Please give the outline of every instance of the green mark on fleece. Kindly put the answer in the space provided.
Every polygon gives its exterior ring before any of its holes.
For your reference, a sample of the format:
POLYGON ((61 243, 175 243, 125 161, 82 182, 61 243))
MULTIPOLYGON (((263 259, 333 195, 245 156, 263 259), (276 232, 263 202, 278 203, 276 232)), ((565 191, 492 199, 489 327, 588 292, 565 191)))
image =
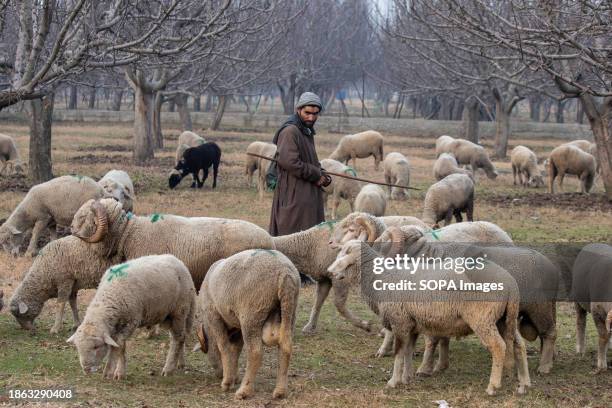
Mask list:
POLYGON ((153 223, 158 222, 156 221, 162 220, 164 219, 164 215, 159 213, 154 213, 154 214, 150 216, 150 221, 153 223))
POLYGON ((79 181, 82 181, 84 178, 84 176, 78 175, 73 175, 71 176, 75 178, 79 181))
POLYGON ((354 177, 358 176, 357 175, 354 169, 349 166, 347 166, 347 167, 344 171, 344 173, 349 174, 354 177))
POLYGON ((277 254, 275 250, 267 249, 255 249, 251 255, 251 257, 256 255, 259 252, 266 252, 274 256, 277 256, 277 254))
POLYGON ((118 278, 127 276, 127 272, 125 270, 129 267, 129 263, 124 263, 108 269, 107 272, 108 276, 107 281, 110 282, 115 278, 118 278))
POLYGON ((336 221, 325 221, 316 225, 316 227, 321 227, 325 226, 329 227, 330 230, 333 230, 334 226, 333 225, 338 222, 336 221))
POLYGON ((430 233, 433 237, 434 239, 439 241, 440 239, 438 235, 436 234, 441 231, 439 229, 437 230, 432 230, 427 232, 430 233))

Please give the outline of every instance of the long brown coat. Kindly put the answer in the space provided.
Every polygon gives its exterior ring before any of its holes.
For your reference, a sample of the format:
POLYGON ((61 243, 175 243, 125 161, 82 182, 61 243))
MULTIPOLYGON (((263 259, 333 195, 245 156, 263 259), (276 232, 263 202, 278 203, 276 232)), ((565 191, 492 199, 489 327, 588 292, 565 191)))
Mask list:
POLYGON ((278 179, 273 199, 269 231, 272 236, 285 235, 305 230, 324 221, 323 191, 315 183, 321 178, 321 169, 315 148, 313 135, 309 135, 301 131, 297 125, 288 125, 280 131, 277 142, 278 162, 278 179))

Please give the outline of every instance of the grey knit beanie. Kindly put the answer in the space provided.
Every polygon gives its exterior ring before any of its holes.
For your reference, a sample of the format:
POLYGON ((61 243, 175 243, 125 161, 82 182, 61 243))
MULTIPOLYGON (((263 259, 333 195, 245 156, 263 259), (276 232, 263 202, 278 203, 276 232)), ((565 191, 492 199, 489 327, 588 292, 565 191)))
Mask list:
POLYGON ((297 109, 301 108, 305 106, 317 106, 321 110, 323 109, 321 101, 319 97, 319 96, 314 93, 310 92, 305 92, 300 95, 296 108, 297 109))

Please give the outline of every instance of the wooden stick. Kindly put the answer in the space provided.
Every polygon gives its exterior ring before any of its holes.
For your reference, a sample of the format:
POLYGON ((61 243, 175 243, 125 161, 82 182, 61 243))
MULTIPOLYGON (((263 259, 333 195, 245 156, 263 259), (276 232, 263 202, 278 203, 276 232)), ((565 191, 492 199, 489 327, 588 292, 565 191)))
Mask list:
MULTIPOLYGON (((345 174, 337 173, 324 170, 326 174, 333 175, 339 177, 359 181, 386 186, 402 188, 414 190, 422 190, 419 188, 392 184, 381 182, 355 177, 349 176, 345 174)), ((276 159, 253 153, 248 152, 245 154, 249 155, 271 161, 278 162, 276 159)))

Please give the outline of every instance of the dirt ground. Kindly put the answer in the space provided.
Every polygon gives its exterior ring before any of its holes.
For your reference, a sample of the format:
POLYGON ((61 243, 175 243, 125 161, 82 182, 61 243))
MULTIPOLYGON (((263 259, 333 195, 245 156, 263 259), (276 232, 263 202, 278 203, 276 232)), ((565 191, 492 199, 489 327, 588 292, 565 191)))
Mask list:
MULTIPOLYGON (((593 325, 589 321, 586 357, 576 356, 574 352, 574 313, 571 305, 560 304, 558 322, 558 354, 553 371, 549 376, 536 375, 538 348, 536 343, 529 344, 529 361, 533 384, 526 397, 516 395, 516 375, 506 378, 500 395, 490 399, 484 392, 490 369, 490 356, 474 336, 451 342, 451 369, 430 378, 416 378, 413 384, 394 390, 384 390, 393 363, 391 358, 373 358, 381 338, 351 326, 340 317, 329 299, 323 307, 319 332, 313 336, 302 336, 301 329, 306 322, 314 296, 313 287, 305 287, 301 293, 290 374, 290 396, 284 401, 270 400, 275 378, 276 353, 269 349, 258 377, 256 397, 246 402, 234 403, 233 395, 221 392, 218 379, 199 353, 187 353, 187 372, 167 379, 159 376, 168 342, 165 334, 150 341, 139 336, 130 343, 128 351, 128 379, 122 382, 102 381, 99 376, 83 376, 74 349, 63 341, 71 334, 71 318, 67 315, 60 335, 49 335, 55 309, 55 301, 48 302, 38 321, 38 330, 34 335, 21 331, 6 308, 0 312, 0 404, 13 405, 4 392, 9 389, 65 385, 77 390, 77 399, 60 406, 266 406, 435 406, 432 401, 447 400, 452 407, 529 406, 597 407, 612 406, 611 372, 594 375, 596 337, 593 325)), ((245 219, 267 229, 272 194, 268 192, 260 201, 254 188, 247 186, 244 167, 246 145, 255 140, 270 141, 273 133, 267 131, 242 131, 230 124, 231 131, 198 131, 208 140, 218 142, 223 152, 217 189, 211 189, 212 173, 202 189, 190 189, 186 179, 174 190, 168 189, 168 174, 172 167, 179 128, 164 127, 165 146, 147 166, 139 167, 132 164, 132 129, 129 125, 60 123, 54 125, 53 144, 54 175, 79 174, 99 179, 106 171, 115 168, 128 171, 134 181, 136 193, 135 214, 142 215, 158 212, 188 216, 205 216, 245 219)), ((549 195, 544 188, 536 189, 513 186, 509 161, 494 161, 501 175, 495 180, 488 180, 482 172, 477 175, 475 219, 494 222, 511 234, 514 241, 531 243, 608 242, 612 240, 612 205, 605 200, 600 181, 590 195, 577 194, 579 182, 573 177, 566 177, 565 194, 549 195)), ((411 162, 411 185, 421 190, 412 192, 406 201, 389 201, 387 215, 421 215, 426 188, 433 183, 434 139, 399 134, 385 134, 385 153, 401 151, 411 162)), ((5 304, 32 263, 32 259, 14 258, 0 251, 0 287, 5 293, 5 304)), ((26 178, 0 178, 0 220, 6 219, 32 186, 26 178)), ((28 127, 17 123, 1 123, 0 132, 15 136, 22 157, 28 157, 28 127)), ((509 150, 520 143, 532 147, 541 160, 560 142, 548 139, 526 140, 511 140, 509 150)), ((323 159, 329 155, 342 135, 322 132, 316 135, 318 156, 323 159)), ((357 160, 358 176, 383 181, 382 170, 375 171, 373 158, 357 160)), ((358 314, 378 323, 355 291, 348 304, 358 314)), ((83 313, 94 291, 84 291, 79 297, 79 307, 83 313)), ((349 213, 349 206, 344 201, 338 214, 342 217, 349 213)), ((484 140, 485 146, 490 147, 493 141, 484 140)))

